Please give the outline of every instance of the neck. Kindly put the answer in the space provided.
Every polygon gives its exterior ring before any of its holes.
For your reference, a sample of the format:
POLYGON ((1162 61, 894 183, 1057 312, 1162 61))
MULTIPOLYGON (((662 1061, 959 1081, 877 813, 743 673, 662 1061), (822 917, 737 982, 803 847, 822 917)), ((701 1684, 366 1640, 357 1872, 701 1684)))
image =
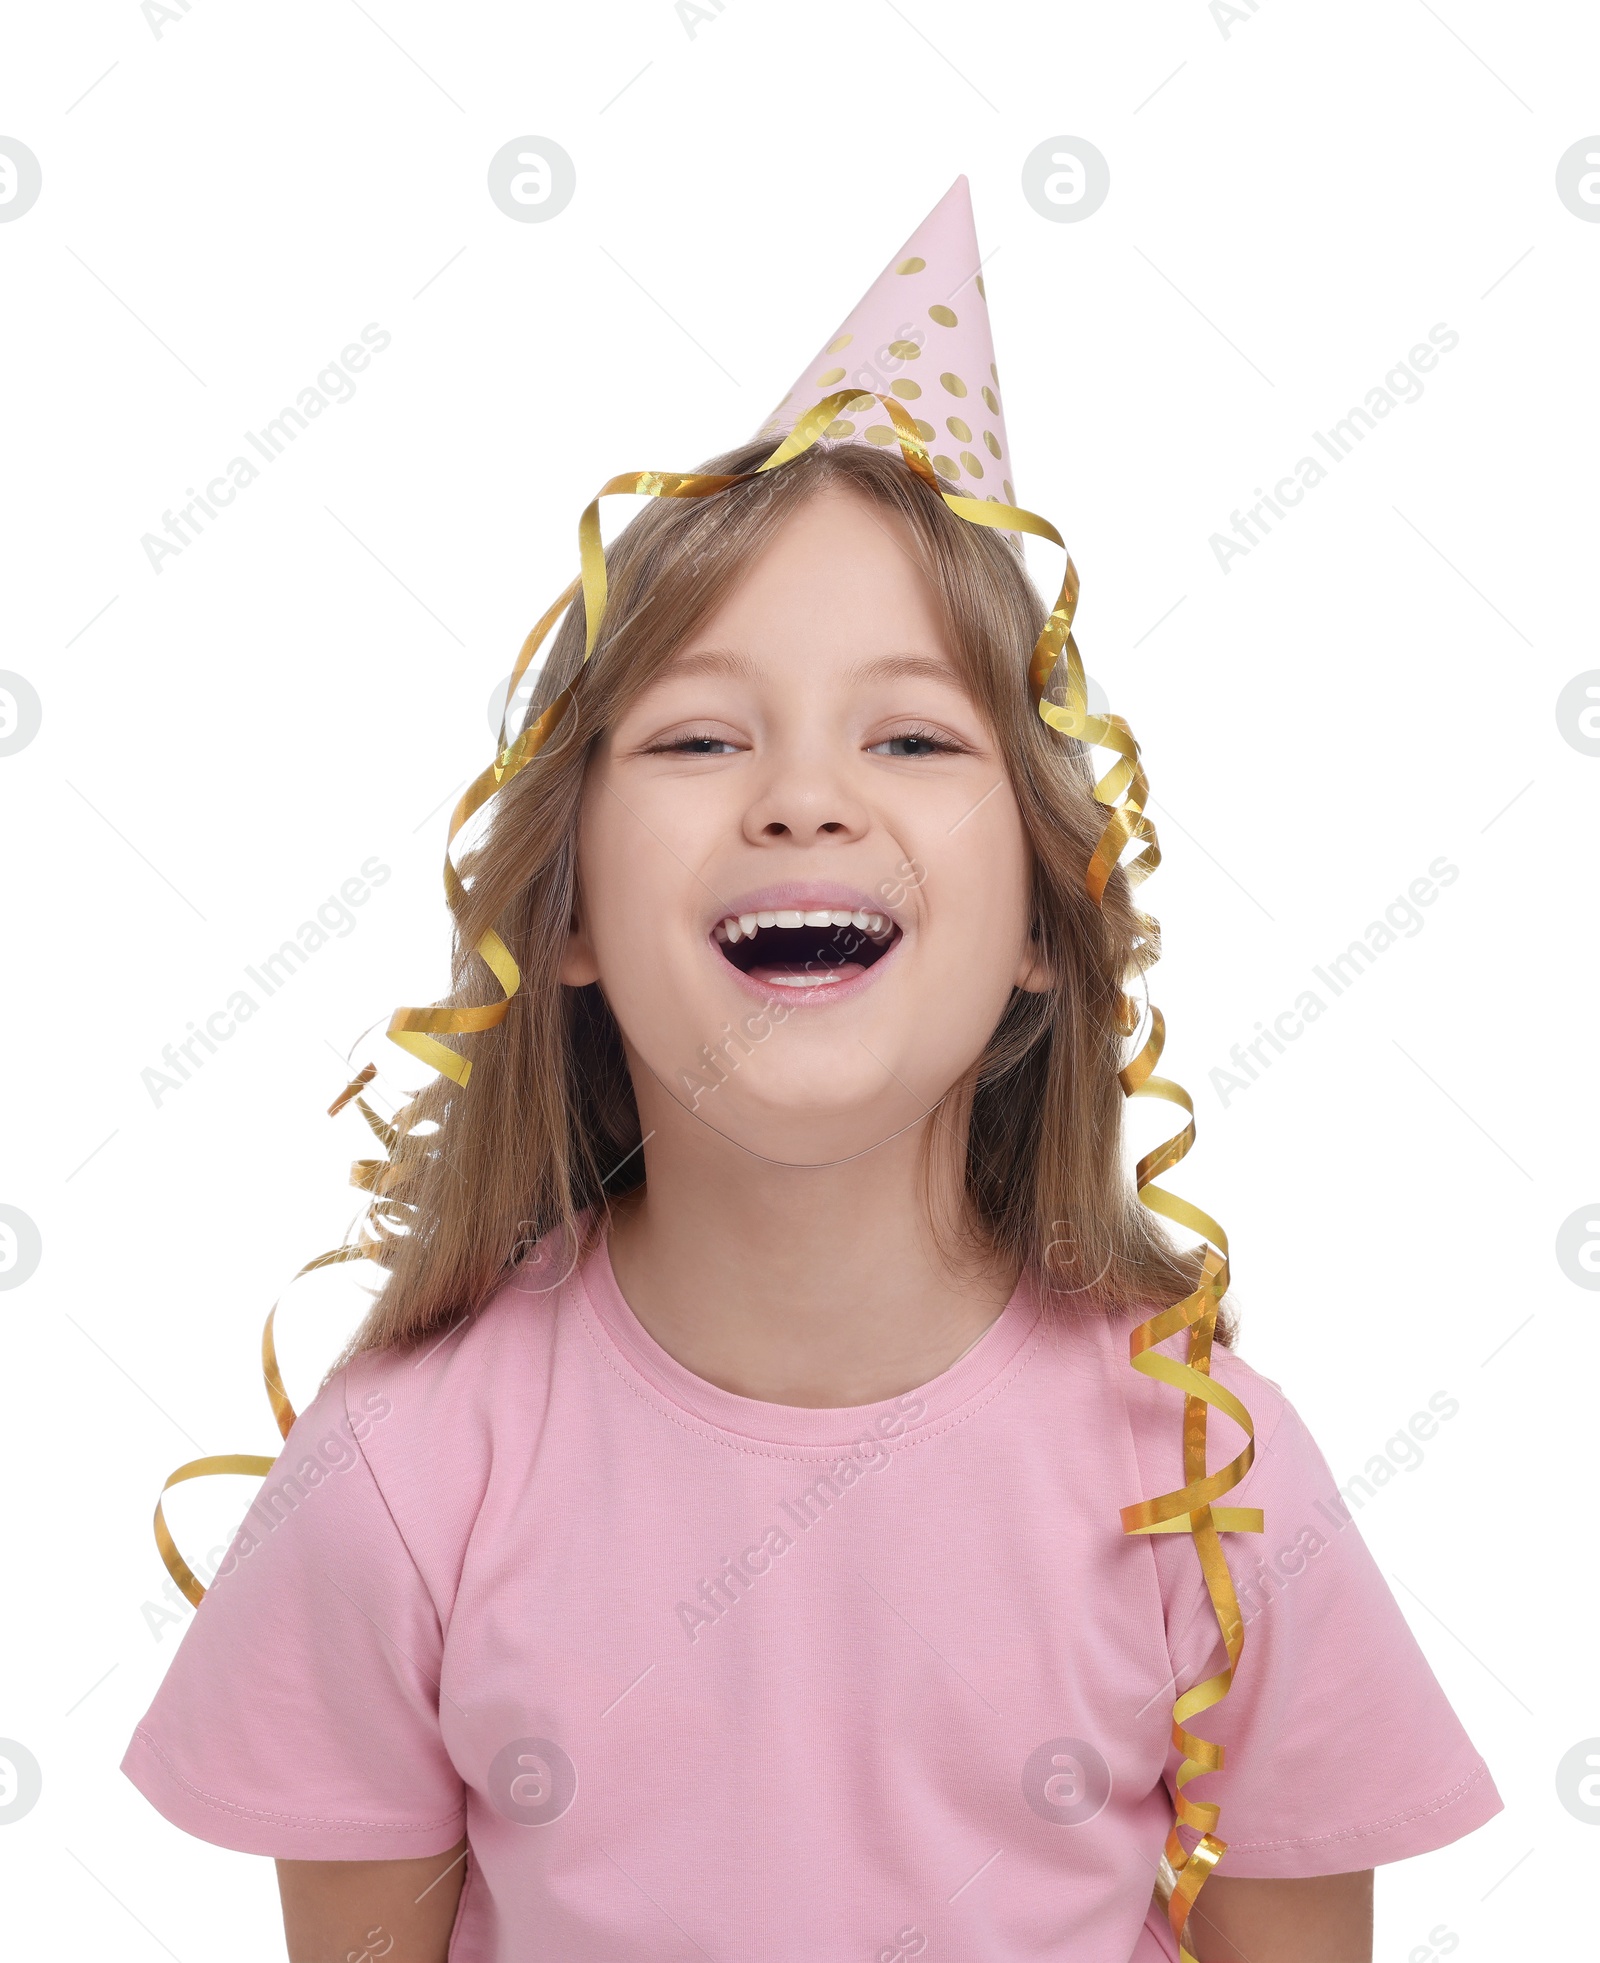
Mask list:
POLYGON ((768 1163, 712 1130, 655 1087, 641 1088, 646 1185, 618 1206, 610 1238, 611 1259, 621 1293, 649 1334, 683 1366, 724 1389, 762 1401, 814 1407, 839 1407, 875 1402, 913 1390, 948 1368, 998 1316, 1015 1288, 1016 1265, 997 1258, 972 1230, 964 1185, 965 1140, 943 1107, 871 1149, 834 1166, 800 1167, 768 1163))

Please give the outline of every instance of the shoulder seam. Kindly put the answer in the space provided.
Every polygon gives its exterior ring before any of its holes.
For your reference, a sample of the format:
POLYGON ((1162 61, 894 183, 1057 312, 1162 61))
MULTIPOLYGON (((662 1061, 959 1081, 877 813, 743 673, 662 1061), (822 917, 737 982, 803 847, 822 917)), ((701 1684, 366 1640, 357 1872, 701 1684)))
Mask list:
POLYGON ((423 1570, 397 1517, 382 1483, 355 1428, 348 1400, 350 1379, 348 1366, 341 1374, 341 1397, 349 1430, 361 1460, 385 1513, 439 1624, 442 1638, 448 1634, 447 1626, 423 1570))

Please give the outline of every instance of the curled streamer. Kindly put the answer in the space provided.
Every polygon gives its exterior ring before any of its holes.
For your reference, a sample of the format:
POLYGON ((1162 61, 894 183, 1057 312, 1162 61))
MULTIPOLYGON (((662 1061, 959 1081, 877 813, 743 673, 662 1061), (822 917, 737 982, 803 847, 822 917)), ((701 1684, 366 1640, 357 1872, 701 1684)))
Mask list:
MULTIPOLYGON (((1125 1095, 1175 1102, 1190 1121, 1137 1163, 1137 1195, 1147 1208, 1203 1237, 1203 1257, 1195 1290, 1134 1328, 1129 1339, 1132 1367, 1183 1392, 1184 1486, 1121 1508, 1124 1533, 1188 1532, 1194 1544, 1229 1661, 1224 1669, 1183 1692, 1173 1704, 1172 1741, 1184 1755, 1176 1780, 1175 1816, 1156 1887, 1184 1963, 1198 1963, 1186 1941, 1186 1925, 1201 1887, 1227 1848, 1215 1831, 1220 1807, 1184 1794, 1189 1780, 1224 1765, 1224 1748, 1190 1730, 1188 1721, 1226 1696, 1243 1647, 1243 1623, 1219 1534, 1263 1531, 1262 1511, 1213 1504, 1243 1478, 1254 1458, 1253 1425, 1246 1407, 1209 1374, 1214 1330, 1229 1278, 1227 1235, 1209 1214, 1152 1182, 1187 1155, 1195 1136, 1192 1101, 1179 1084, 1153 1074, 1165 1044, 1165 1021, 1152 1005, 1148 1040, 1119 1075, 1125 1095), (1243 1450, 1215 1473, 1207 1470, 1207 1417, 1215 1406, 1247 1434, 1243 1450), (1167 1356, 1155 1346, 1184 1328, 1190 1332, 1186 1362, 1167 1356), (1201 1835, 1194 1849, 1183 1848, 1181 1825, 1201 1835)), ((1121 716, 1090 714, 1082 660, 1071 631, 1079 590, 1076 570, 1059 531, 1043 517, 1011 504, 946 492, 910 413, 893 394, 872 394, 892 422, 905 463, 959 517, 972 524, 1045 538, 1066 555, 1062 585, 1029 658, 1029 683, 1040 718, 1060 735, 1112 753, 1116 760, 1092 788, 1106 820, 1085 872, 1086 891, 1100 905, 1114 869, 1136 887, 1160 865, 1159 841, 1146 809, 1149 785, 1131 729, 1121 716)), ((641 471, 613 476, 586 507, 579 521, 580 572, 529 632, 509 680, 507 705, 540 646, 581 593, 586 619, 585 664, 594 650, 606 607, 607 575, 599 522, 600 499, 614 495, 686 498, 709 496, 786 464, 808 451, 846 406, 870 399, 860 388, 845 388, 819 400, 754 471, 730 475, 641 471)), ((504 992, 501 1002, 471 1007, 400 1007, 391 1015, 387 1037, 417 1059, 465 1087, 472 1061, 437 1038, 482 1032, 501 1023, 521 985, 520 970, 502 938, 490 929, 474 945, 504 992)), ((575 680, 508 745, 503 710, 494 760, 466 789, 451 814, 443 870, 447 904, 458 921, 466 897, 448 850, 466 821, 538 755, 571 706, 575 680)), ((192 1461, 171 1474, 166 1486, 215 1472, 267 1473, 273 1460, 237 1455, 192 1461)), ((279 1429, 285 1436, 295 1417, 279 1376, 272 1338, 273 1310, 263 1331, 263 1371, 279 1429)), ((168 1570, 193 1603, 205 1592, 174 1546, 157 1502, 156 1537, 168 1570)), ((384 1210, 383 1161, 360 1161, 351 1182, 375 1192, 369 1223, 391 1232, 398 1222, 384 1210)), ((370 1064, 335 1101, 330 1116, 353 1097, 390 1153, 397 1137, 356 1094, 375 1072, 370 1064)), ((297 1272, 372 1254, 373 1239, 322 1254, 297 1272)), ((1135 974, 1153 964, 1157 923, 1140 914, 1146 935, 1133 963, 1135 974)))
MULTIPOLYGON (((360 1235, 356 1242, 320 1253, 297 1270, 290 1282, 313 1270, 356 1259, 373 1257, 384 1235, 402 1226, 395 1209, 407 1206, 384 1194, 382 1177, 401 1134, 373 1111, 359 1092, 377 1075, 370 1063, 343 1090, 328 1110, 333 1117, 353 1100, 385 1150, 385 1159, 358 1160, 352 1165, 350 1183, 376 1195, 361 1224, 375 1229, 375 1237, 360 1235)), ((163 1484, 162 1495, 176 1485, 195 1478, 226 1474, 266 1476, 276 1460, 251 1454, 217 1454, 194 1459, 175 1469, 163 1484)), ((297 1416, 283 1383, 275 1346, 274 1329, 276 1302, 262 1327, 261 1362, 264 1383, 280 1436, 286 1438, 297 1416)), ((154 1513, 154 1532, 158 1550, 170 1576, 192 1605, 198 1607, 207 1590, 182 1557, 165 1521, 162 1496, 158 1496, 154 1513)))

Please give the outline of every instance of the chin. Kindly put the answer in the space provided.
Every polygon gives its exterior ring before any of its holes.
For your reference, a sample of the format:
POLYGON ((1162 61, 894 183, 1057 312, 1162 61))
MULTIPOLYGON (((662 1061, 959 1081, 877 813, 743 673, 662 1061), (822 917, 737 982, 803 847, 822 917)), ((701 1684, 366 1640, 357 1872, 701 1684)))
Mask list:
MULTIPOLYGON (((756 1149, 780 1157, 840 1156, 863 1149, 916 1120, 937 1099, 939 1092, 925 1092, 921 1081, 927 1068, 900 1054, 901 1045, 892 1029, 874 1033, 870 1026, 840 1041, 794 1043, 787 1056, 768 1056, 758 1049, 698 1100, 696 1112, 723 1132, 756 1149)), ((787 1032, 779 1031, 771 1041, 782 1041, 787 1032)))

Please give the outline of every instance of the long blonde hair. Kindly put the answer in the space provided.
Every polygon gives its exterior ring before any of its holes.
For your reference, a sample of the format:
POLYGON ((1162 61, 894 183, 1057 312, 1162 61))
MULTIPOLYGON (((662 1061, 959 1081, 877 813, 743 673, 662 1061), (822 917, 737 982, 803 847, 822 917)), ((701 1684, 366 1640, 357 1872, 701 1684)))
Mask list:
MULTIPOLYGON (((469 1083, 436 1077, 394 1116, 396 1136, 369 1218, 388 1281, 334 1369, 362 1351, 412 1345, 480 1310, 530 1243, 563 1228, 585 1246, 602 1231, 611 1203, 644 1181, 639 1122, 618 1029, 599 987, 567 988, 557 969, 575 902, 577 828, 585 773, 594 742, 716 608, 794 509, 828 485, 845 489, 898 515, 917 552, 965 683, 994 731, 1033 853, 1033 934, 1052 983, 1043 993, 1016 991, 957 1102, 967 1113, 965 1192, 981 1237, 1028 1272, 1048 1313, 1153 1311, 1195 1289, 1201 1257, 1178 1249, 1137 1195, 1122 1153, 1124 1094, 1119 1078, 1135 1013, 1127 984, 1155 958, 1154 923, 1134 906, 1124 874, 1115 870, 1099 905, 1086 892, 1085 870, 1104 827, 1088 751, 1042 724, 1027 686, 1028 661, 1047 611, 1008 537, 957 519, 894 453, 821 441, 786 466, 694 500, 653 499, 606 551, 609 592, 598 640, 587 663, 582 600, 568 610, 534 692, 530 721, 572 686, 570 705, 543 749, 496 794, 481 832, 462 856, 448 1009, 491 1005, 501 993, 475 948, 487 930, 499 934, 521 971, 522 986, 502 1021, 471 1037, 469 1083)), ((707 474, 750 473, 771 448, 760 440, 704 465, 707 474)), ((1224 1313, 1216 1339, 1230 1343, 1234 1332, 1224 1313)))

